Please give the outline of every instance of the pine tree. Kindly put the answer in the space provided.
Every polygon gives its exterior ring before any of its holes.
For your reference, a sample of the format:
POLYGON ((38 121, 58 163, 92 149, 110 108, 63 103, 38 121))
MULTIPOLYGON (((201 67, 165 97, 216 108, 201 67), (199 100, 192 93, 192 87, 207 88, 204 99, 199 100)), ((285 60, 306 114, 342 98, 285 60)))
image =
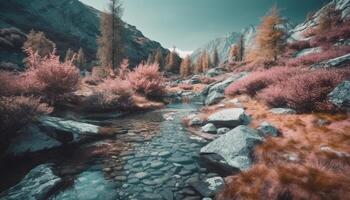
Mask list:
POLYGON ((123 38, 122 36, 124 27, 123 23, 121 19, 122 9, 122 5, 120 0, 110 0, 110 4, 109 13, 102 13, 100 27, 101 34, 98 39, 98 43, 99 47, 97 55, 101 63, 105 67, 111 67, 114 71, 119 66, 122 61, 123 57, 123 38))
POLYGON ((203 56, 202 60, 203 58, 202 64, 202 68, 204 73, 205 72, 209 70, 209 69, 212 65, 211 60, 209 55, 205 50, 203 56))
POLYGON ((202 73, 203 71, 203 53, 201 53, 199 57, 198 56, 197 61, 195 67, 195 73, 202 73))
POLYGON ((257 52, 254 52, 261 58, 277 60, 278 54, 279 56, 282 52, 285 41, 285 32, 278 26, 281 25, 283 21, 279 15, 279 10, 274 6, 269 12, 267 16, 263 17, 262 23, 259 27, 256 38, 257 48, 257 52))
POLYGON ((163 53, 161 49, 159 48, 158 47, 154 56, 154 63, 155 63, 159 64, 159 68, 162 70, 164 68, 164 64, 163 53))
POLYGON ((77 55, 76 62, 76 66, 81 69, 86 65, 86 60, 84 52, 82 48, 80 48, 77 55))
POLYGON ((317 30, 320 34, 321 33, 330 29, 333 27, 334 27, 341 23, 341 11, 337 10, 334 4, 327 6, 321 13, 318 22, 317 30))
POLYGON ((183 60, 181 64, 180 71, 180 73, 182 77, 186 77, 190 75, 192 71, 191 72, 192 65, 191 61, 190 56, 186 56, 183 60))
POLYGON ((245 46, 244 42, 244 38, 242 34, 240 37, 240 39, 237 46, 237 60, 235 61, 242 61, 244 57, 244 53, 245 51, 244 46, 245 46))
POLYGON ((218 67, 218 66, 220 63, 218 52, 217 48, 215 48, 214 51, 212 61, 212 63, 214 67, 218 67))
POLYGON ((27 39, 23 46, 24 49, 30 49, 38 53, 39 56, 43 57, 47 56, 54 51, 55 47, 56 47, 55 43, 48 39, 43 32, 36 32, 33 30, 31 30, 27 37, 27 39))
POLYGON ((73 57, 74 57, 75 53, 72 49, 68 48, 67 52, 66 50, 65 60, 64 58, 65 62, 72 61, 73 57))
POLYGON ((168 54, 166 61, 167 59, 167 65, 166 63, 165 69, 170 72, 176 73, 180 73, 179 72, 180 65, 182 60, 181 59, 175 50, 175 48, 173 51, 169 53, 169 56, 168 54))
POLYGON ((230 61, 234 62, 237 61, 238 61, 238 46, 239 45, 236 44, 232 45, 229 53, 229 57, 230 61))

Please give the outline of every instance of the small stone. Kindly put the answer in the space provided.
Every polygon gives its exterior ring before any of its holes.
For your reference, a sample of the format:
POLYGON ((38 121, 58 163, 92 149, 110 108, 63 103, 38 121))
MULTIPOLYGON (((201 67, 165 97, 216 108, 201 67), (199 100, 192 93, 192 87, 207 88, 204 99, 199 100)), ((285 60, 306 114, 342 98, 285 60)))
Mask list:
POLYGON ((274 137, 277 137, 278 136, 278 132, 277 128, 274 127, 274 126, 267 122, 262 122, 258 128, 257 129, 259 133, 263 136, 267 136, 270 135, 274 137))
POLYGON ((107 172, 111 172, 112 169, 110 168, 104 168, 103 171, 107 172))
POLYGON ((215 134, 217 131, 217 130, 214 124, 210 123, 206 124, 205 126, 201 127, 201 130, 206 133, 211 133, 215 134))
POLYGON ((114 179, 117 181, 123 181, 127 180, 127 177, 125 176, 116 176, 114 179))
POLYGON ((230 131, 230 129, 225 127, 217 129, 217 134, 221 135, 226 133, 230 131))
POLYGON ((288 114, 296 114, 296 111, 290 108, 272 108, 274 109, 270 109, 270 113, 271 112, 275 114, 279 114, 281 115, 288 114))
POLYGON ((158 155, 162 157, 167 157, 172 154, 168 151, 163 151, 158 154, 158 155))
POLYGON ((140 173, 136 173, 135 176, 136 178, 141 179, 145 178, 149 176, 149 174, 145 172, 138 172, 140 173))
POLYGON ((151 163, 151 168, 159 168, 165 164, 161 161, 155 161, 151 163))

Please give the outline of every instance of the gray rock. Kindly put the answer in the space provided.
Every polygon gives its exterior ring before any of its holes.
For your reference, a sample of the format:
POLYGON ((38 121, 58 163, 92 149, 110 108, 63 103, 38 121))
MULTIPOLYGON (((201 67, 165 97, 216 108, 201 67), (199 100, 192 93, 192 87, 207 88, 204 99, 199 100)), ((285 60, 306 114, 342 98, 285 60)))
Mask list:
POLYGON ((61 178, 60 178, 53 174, 53 172, 49 164, 45 164, 37 166, 33 169, 16 185, 12 187, 6 191, 0 193, 0 200, 14 200, 25 199, 32 200, 43 199, 47 199, 52 191, 57 185, 61 183, 61 178))
POLYGON ((135 176, 136 178, 141 179, 148 177, 150 175, 146 172, 138 172, 140 173, 136 173, 135 176))
POLYGON ((225 127, 217 129, 217 134, 221 134, 219 135, 224 134, 230 131, 232 129, 226 128, 228 127, 225 127))
POLYGON ((195 126, 202 125, 204 122, 204 120, 203 120, 199 117, 196 115, 192 115, 188 116, 189 121, 189 125, 191 126, 195 126))
POLYGON ((213 178, 209 178, 204 181, 200 181, 192 182, 189 183, 194 189, 204 197, 214 197, 217 192, 224 187, 225 184, 223 178, 219 177, 211 177, 213 178))
POLYGON ((62 143, 53 138, 49 136, 45 133, 40 130, 36 125, 30 125, 24 128, 25 129, 20 130, 18 136, 12 139, 6 153, 8 155, 21 155, 27 153, 32 153, 44 150, 48 150, 54 148, 62 146, 62 143))
POLYGON ((250 155, 256 145, 262 142, 263 138, 259 135, 257 131, 248 127, 244 126, 239 126, 234 129, 223 135, 218 138, 202 148, 201 147, 200 154, 217 154, 224 158, 227 163, 231 166, 240 170, 245 170, 251 167, 251 160, 250 155))
POLYGON ((209 69, 206 73, 206 76, 209 77, 214 77, 224 73, 222 69, 223 68, 211 68, 213 69, 209 69))
POLYGON ((274 108, 270 109, 270 111, 271 113, 284 115, 285 114, 296 114, 296 111, 290 108, 274 108))
POLYGON ((211 105, 215 104, 219 102, 226 97, 225 96, 222 92, 214 91, 213 91, 209 93, 205 101, 206 106, 207 105, 211 105))
POLYGON ((297 53, 297 54, 294 56, 298 58, 299 57, 305 56, 313 53, 318 53, 322 52, 322 48, 320 47, 316 47, 314 48, 310 48, 304 49, 297 53))
POLYGON ((341 67, 345 66, 350 63, 350 54, 348 54, 335 58, 316 64, 313 65, 312 68, 322 68, 337 67, 341 67))
POLYGON ((233 128, 240 125, 245 125, 249 123, 249 118, 245 113, 244 109, 240 108, 233 108, 229 109, 225 109, 217 112, 213 114, 208 117, 208 121, 209 123, 213 123, 216 127, 228 127, 233 128))
POLYGON ((39 125, 41 129, 46 130, 52 134, 49 135, 60 141, 69 143, 70 142, 78 142, 86 138, 100 135, 99 134, 99 126, 94 125, 85 123, 83 123, 71 120, 66 120, 61 118, 45 116, 46 117, 41 117, 39 120, 39 125))
POLYGON ((248 75, 249 74, 245 72, 241 72, 243 73, 234 74, 227 79, 221 82, 215 84, 210 87, 208 91, 208 94, 212 93, 214 91, 221 93, 224 93, 225 90, 227 86, 228 86, 232 83, 248 75))
POLYGON ((166 200, 172 200, 174 199, 174 195, 171 189, 170 188, 166 188, 160 192, 161 196, 166 200))
POLYGON ((350 81, 344 81, 344 82, 337 86, 329 95, 329 100, 335 105, 339 107, 350 108, 350 81))
POLYGON ((206 133, 211 133, 215 134, 217 131, 217 130, 214 124, 210 123, 206 124, 205 126, 201 127, 201 130, 206 133))
POLYGON ((271 123, 266 122, 262 122, 258 128, 257 129, 259 133, 263 136, 267 136, 270 135, 274 137, 277 137, 278 136, 278 132, 277 128, 270 124, 271 123))
POLYGON ((163 166, 165 164, 161 161, 155 161, 151 163, 151 168, 159 168, 163 166))

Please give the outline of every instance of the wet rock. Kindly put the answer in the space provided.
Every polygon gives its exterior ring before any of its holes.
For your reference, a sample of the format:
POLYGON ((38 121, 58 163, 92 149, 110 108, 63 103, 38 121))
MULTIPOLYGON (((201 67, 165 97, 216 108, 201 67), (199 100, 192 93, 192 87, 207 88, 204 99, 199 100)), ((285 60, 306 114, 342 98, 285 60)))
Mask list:
POLYGON ((219 102, 226 97, 225 96, 223 93, 223 92, 214 91, 210 93, 209 93, 205 101, 206 106, 207 105, 211 105, 215 104, 219 102))
POLYGON ((243 108, 232 108, 230 109, 225 109, 217 112, 213 114, 208 117, 208 121, 209 123, 213 123, 216 127, 228 127, 232 128, 236 127, 240 125, 245 125, 249 123, 249 118, 246 114, 243 108))
POLYGON ((61 178, 54 175, 50 165, 48 164, 44 164, 38 166, 33 169, 16 185, 12 187, 6 191, 0 193, 0 199, 5 200, 15 200, 26 199, 30 200, 43 199, 47 199, 52 191, 57 185, 61 183, 61 178))
POLYGON ((84 139, 91 137, 95 137, 99 135, 99 127, 95 125, 84 123, 79 122, 71 120, 66 120, 61 118, 45 116, 46 117, 41 117, 39 120, 39 127, 44 130, 50 133, 50 136, 64 143, 79 142, 84 139))
POLYGON ((276 114, 284 115, 285 114, 296 114, 296 111, 290 108, 273 108, 269 110, 271 111, 269 112, 276 114))
POLYGON ((251 167, 251 160, 250 156, 256 145, 262 142, 263 138, 259 135, 257 131, 248 127, 244 126, 239 126, 234 129, 223 135, 211 142, 200 150, 200 154, 217 154, 224 158, 225 161, 231 166, 240 170, 245 170, 251 167))
POLYGON ((138 172, 140 173, 136 173, 135 176, 136 178, 141 179, 145 178, 149 176, 149 174, 145 172, 138 172))
POLYGON ((171 155, 171 152, 167 151, 164 151, 160 152, 157 154, 161 157, 167 157, 171 155))
POLYGON ((263 136, 267 136, 270 135, 274 137, 277 137, 278 135, 278 129, 269 123, 267 122, 262 122, 258 128, 257 129, 259 133, 263 136))
POLYGON ((344 82, 338 85, 329 95, 329 100, 335 105, 339 107, 350 108, 350 81, 344 81, 344 82))
POLYGON ((171 189, 167 188, 166 188, 160 192, 161 196, 166 200, 172 200, 174 199, 174 195, 171 189))
POLYGON ((211 177, 213 178, 209 178, 204 181, 199 181, 190 183, 191 186, 199 193, 204 197, 214 197, 217 192, 224 187, 224 182, 223 178, 219 177, 211 177))
POLYGON ((150 193, 146 192, 147 193, 144 193, 141 195, 143 200, 162 200, 162 196, 159 194, 150 193))
POLYGON ((211 133, 215 134, 217 131, 217 130, 214 124, 210 123, 206 124, 205 126, 201 127, 201 130, 206 133, 211 133))
POLYGON ((227 79, 221 82, 217 83, 216 83, 209 88, 208 93, 209 94, 213 92, 214 91, 221 93, 224 93, 225 90, 227 86, 228 86, 232 83, 242 78, 248 74, 249 73, 243 72, 241 73, 231 75, 228 79, 227 79))
POLYGON ((116 176, 114 179, 117 181, 123 181, 127 180, 127 177, 125 176, 116 176))
POLYGON ((192 162, 192 159, 188 156, 182 155, 184 156, 175 156, 173 155, 169 160, 170 162, 183 164, 187 164, 192 162))
POLYGON ((221 135, 226 133, 230 131, 231 129, 224 127, 222 128, 217 129, 217 134, 221 135))
POLYGON ((165 164, 161 161, 155 161, 151 163, 151 168, 160 168, 165 164))
POLYGON ((38 128, 36 125, 30 125, 24 128, 25 129, 20 130, 18 136, 12 139, 6 153, 8 155, 14 155, 16 156, 21 155, 27 153, 32 153, 44 150, 47 150, 59 147, 61 147, 63 144, 57 140, 49 136, 38 128))
POLYGON ((343 67, 350 63, 350 54, 348 54, 335 58, 313 65, 312 68, 321 68, 338 67, 343 67))

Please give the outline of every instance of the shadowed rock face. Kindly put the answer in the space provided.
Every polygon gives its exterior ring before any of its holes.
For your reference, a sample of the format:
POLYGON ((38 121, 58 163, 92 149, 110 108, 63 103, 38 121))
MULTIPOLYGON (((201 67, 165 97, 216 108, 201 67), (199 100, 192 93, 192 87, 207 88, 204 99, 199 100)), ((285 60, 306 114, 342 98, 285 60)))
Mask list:
MULTIPOLYGON (((22 0, 12 0, 7 2, 0 7, 0 28, 4 28, 15 27, 27 33, 32 29, 45 32, 48 38, 56 43, 58 49, 60 54, 63 55, 69 47, 77 51, 81 46, 86 53, 90 61, 95 59, 97 48, 96 39, 99 34, 99 17, 101 12, 84 4, 77 0, 63 0, 59 1, 49 0, 44 1, 40 0, 34 0, 30 1, 22 0)), ((125 30, 124 34, 126 47, 125 52, 126 57, 130 59, 130 65, 135 65, 142 61, 147 59, 148 54, 160 47, 165 54, 169 50, 165 50, 160 44, 145 37, 136 27, 125 23, 125 30)), ((10 61, 21 62, 22 58, 16 56, 10 61)), ((21 53, 19 49, 17 53, 21 53)))

